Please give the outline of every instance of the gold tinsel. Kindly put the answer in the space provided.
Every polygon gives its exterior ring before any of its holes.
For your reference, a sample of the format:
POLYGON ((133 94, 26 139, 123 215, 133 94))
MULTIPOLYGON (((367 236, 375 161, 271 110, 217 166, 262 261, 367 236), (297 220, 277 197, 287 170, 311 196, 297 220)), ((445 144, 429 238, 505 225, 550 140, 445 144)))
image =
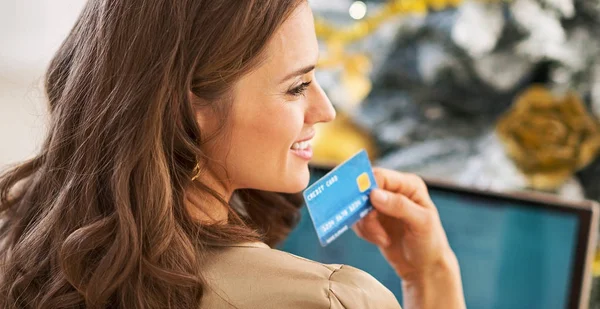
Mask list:
POLYGON ((573 92, 569 92, 563 97, 556 97, 548 90, 542 86, 534 85, 519 96, 513 106, 499 121, 497 125, 497 132, 504 144, 508 154, 527 178, 532 188, 542 190, 555 190, 578 170, 584 167, 594 159, 600 149, 600 127, 595 118, 589 114, 579 96, 573 92))
POLYGON ((371 34, 375 31, 385 22, 395 17, 411 14, 418 14, 423 15, 427 14, 429 8, 436 10, 447 9, 445 8, 454 7, 462 3, 462 0, 392 0, 383 5, 381 9, 374 14, 345 28, 338 28, 321 19, 315 19, 315 29, 318 37, 326 40, 334 38, 347 44, 360 40, 371 34))
MULTIPOLYGON (((438 10, 456 6, 463 0, 392 0, 383 5, 381 9, 366 18, 346 27, 337 27, 320 18, 315 18, 315 28, 318 38, 327 46, 323 57, 319 60, 318 67, 321 69, 341 67, 343 69, 339 79, 348 95, 348 102, 344 102, 347 107, 352 107, 359 103, 370 93, 372 85, 369 75, 372 68, 371 60, 368 54, 359 52, 349 53, 346 49, 349 44, 359 41, 372 34, 384 23, 394 18, 410 14, 425 15, 429 9, 438 10)), ((341 115, 331 123, 321 126, 313 143, 315 152, 312 163, 316 165, 336 165, 342 162, 359 150, 366 148, 372 160, 377 156, 377 150, 368 133, 354 125, 349 117, 341 115)))

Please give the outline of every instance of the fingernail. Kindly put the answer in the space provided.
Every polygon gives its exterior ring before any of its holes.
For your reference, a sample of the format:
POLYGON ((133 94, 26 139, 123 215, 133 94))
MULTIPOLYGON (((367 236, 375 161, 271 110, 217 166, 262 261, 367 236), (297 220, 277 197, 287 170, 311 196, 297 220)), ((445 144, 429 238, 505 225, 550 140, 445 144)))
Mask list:
POLYGON ((387 202, 388 198, 388 194, 381 190, 374 190, 372 197, 376 202, 384 203, 387 202))

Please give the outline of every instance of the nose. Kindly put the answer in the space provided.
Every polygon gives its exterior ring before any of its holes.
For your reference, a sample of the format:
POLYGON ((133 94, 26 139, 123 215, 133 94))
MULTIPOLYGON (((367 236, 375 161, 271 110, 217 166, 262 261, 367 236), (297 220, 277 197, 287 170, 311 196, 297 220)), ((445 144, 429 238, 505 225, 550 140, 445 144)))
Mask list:
POLYGON ((322 122, 329 122, 335 119, 336 115, 336 112, 327 96, 324 91, 319 84, 315 80, 315 95, 309 97, 308 104, 305 117, 305 122, 310 125, 322 122))

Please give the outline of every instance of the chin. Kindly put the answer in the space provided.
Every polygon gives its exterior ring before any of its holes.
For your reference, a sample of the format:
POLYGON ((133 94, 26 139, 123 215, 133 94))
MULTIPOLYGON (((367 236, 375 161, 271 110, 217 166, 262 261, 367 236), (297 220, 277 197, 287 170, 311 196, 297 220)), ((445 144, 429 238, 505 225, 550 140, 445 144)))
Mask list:
POLYGON ((285 193, 297 193, 304 190, 308 185, 310 181, 310 174, 308 168, 307 168, 302 171, 294 173, 288 176, 287 180, 285 183, 284 188, 281 188, 280 192, 285 193))

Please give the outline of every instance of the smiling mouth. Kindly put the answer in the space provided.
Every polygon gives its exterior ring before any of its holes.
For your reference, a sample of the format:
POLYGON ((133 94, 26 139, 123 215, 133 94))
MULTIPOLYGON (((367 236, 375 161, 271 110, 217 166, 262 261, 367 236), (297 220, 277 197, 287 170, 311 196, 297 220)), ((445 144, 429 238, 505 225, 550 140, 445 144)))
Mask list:
POLYGON ((311 143, 310 145, 311 140, 315 137, 315 133, 314 130, 311 130, 310 133, 301 139, 295 142, 294 142, 290 148, 293 150, 298 150, 302 151, 303 150, 307 150, 311 148, 311 143))
POLYGON ((307 150, 310 146, 310 141, 306 140, 308 141, 296 142, 291 146, 292 151, 293 150, 307 150))
POLYGON ((303 140, 293 143, 293 144, 290 148, 291 152, 295 155, 305 160, 309 161, 311 160, 313 155, 313 151, 311 145, 311 140, 313 136, 310 136, 310 137, 303 140))

